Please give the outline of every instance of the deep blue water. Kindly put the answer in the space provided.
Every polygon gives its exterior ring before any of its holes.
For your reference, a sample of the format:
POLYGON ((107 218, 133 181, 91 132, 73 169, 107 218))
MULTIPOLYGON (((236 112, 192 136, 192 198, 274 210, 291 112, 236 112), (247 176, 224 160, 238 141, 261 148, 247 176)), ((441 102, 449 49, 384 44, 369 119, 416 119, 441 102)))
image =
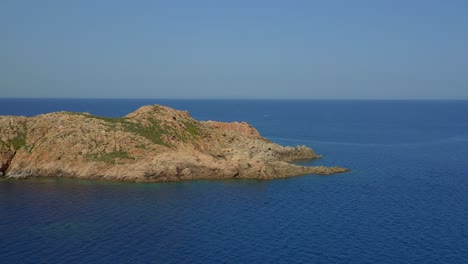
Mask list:
POLYGON ((9 263, 393 263, 468 263, 468 101, 259 101, 171 100, 50 100, 0 99, 0 114, 30 115, 59 110, 84 111, 103 116, 122 116, 144 104, 159 103, 190 111, 193 117, 204 120, 247 121, 256 127, 266 137, 281 144, 310 146, 325 158, 305 164, 342 165, 352 170, 348 173, 329 176, 310 175, 271 181, 237 180, 145 184, 53 179, 34 179, 23 181, 0 180, 0 262, 9 263))

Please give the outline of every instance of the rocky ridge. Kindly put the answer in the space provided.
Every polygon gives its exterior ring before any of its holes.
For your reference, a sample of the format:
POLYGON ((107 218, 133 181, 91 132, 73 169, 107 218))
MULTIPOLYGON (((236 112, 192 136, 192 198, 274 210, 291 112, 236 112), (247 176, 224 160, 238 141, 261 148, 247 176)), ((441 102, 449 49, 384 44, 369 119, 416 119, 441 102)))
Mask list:
POLYGON ((144 182, 175 181, 194 179, 227 178, 244 178, 269 179, 309 174, 320 174, 324 175, 348 171, 344 168, 319 166, 313 167, 300 166, 289 163, 294 160, 319 158, 312 149, 304 146, 284 147, 273 143, 260 136, 257 130, 245 122, 228 123, 211 121, 199 122, 190 117, 189 113, 158 105, 144 106, 122 118, 113 118, 94 116, 88 113, 59 112, 44 114, 33 117, 11 116, 0 116, 0 176, 11 178, 22 178, 43 176, 144 182))

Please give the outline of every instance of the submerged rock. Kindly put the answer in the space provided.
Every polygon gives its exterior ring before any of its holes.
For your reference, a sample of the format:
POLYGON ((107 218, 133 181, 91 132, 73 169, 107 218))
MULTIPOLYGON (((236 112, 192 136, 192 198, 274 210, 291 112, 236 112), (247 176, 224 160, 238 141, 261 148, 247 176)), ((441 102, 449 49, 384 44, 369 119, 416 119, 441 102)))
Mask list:
POLYGON ((88 113, 56 112, 32 117, 0 116, 0 174, 9 178, 21 178, 42 176, 147 182, 160 181, 175 181, 192 179, 231 178, 246 178, 269 179, 309 174, 320 174, 324 175, 347 171, 338 167, 314 167, 300 166, 289 163, 294 160, 320 158, 313 150, 305 146, 285 147, 273 143, 262 137, 255 128, 244 122, 240 123, 236 122, 230 123, 210 121, 202 122, 192 119, 188 112, 175 110, 163 105, 144 106, 122 118, 111 118, 95 116, 88 113))

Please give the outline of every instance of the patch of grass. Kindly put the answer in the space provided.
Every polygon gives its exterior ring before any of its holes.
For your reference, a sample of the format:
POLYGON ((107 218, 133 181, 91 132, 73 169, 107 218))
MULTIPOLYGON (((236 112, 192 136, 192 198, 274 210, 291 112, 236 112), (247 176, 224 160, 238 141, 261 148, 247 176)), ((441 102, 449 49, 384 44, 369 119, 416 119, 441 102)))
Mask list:
MULTIPOLYGON (((171 134, 171 129, 166 128, 160 124, 154 119, 148 119, 149 125, 146 126, 139 123, 135 123, 131 122, 125 118, 121 117, 106 117, 90 115, 82 113, 78 113, 66 112, 69 114, 76 114, 85 116, 85 117, 97 119, 105 121, 107 125, 111 126, 113 130, 121 129, 126 132, 134 133, 147 139, 151 141, 152 143, 165 146, 170 147, 171 145, 163 140, 163 135, 170 135, 175 133, 178 137, 184 141, 186 141, 190 138, 197 137, 201 135, 201 130, 195 123, 188 121, 183 122, 187 130, 181 133, 173 131, 171 134)), ((162 107, 155 105, 153 107, 153 111, 157 113, 162 111, 162 107)), ((141 148, 145 148, 145 145, 140 147, 141 148)))
POLYGON ((86 158, 90 160, 104 162, 112 164, 116 164, 115 163, 116 158, 123 159, 135 160, 135 158, 129 155, 128 152, 122 151, 118 151, 116 152, 105 153, 95 154, 90 154, 86 155, 86 158))
POLYGON ((19 135, 12 139, 11 138, 8 142, 8 145, 13 146, 14 150, 18 150, 23 147, 26 146, 26 140, 24 136, 25 135, 19 135))
POLYGON ((24 147, 27 148, 26 141, 26 122, 19 122, 19 125, 22 126, 22 130, 18 130, 18 127, 15 127, 10 121, 9 128, 13 131, 11 132, 15 132, 16 136, 5 141, 0 141, 0 144, 4 147, 8 149, 13 148, 15 151, 20 149, 24 147))
MULTIPOLYGON (((144 126, 138 123, 133 123, 122 117, 118 118, 112 117, 105 117, 90 115, 85 115, 86 117, 91 118, 102 120, 112 126, 114 131, 117 129, 116 124, 120 125, 119 129, 121 129, 124 131, 134 133, 138 135, 146 138, 152 142, 159 145, 170 146, 162 139, 162 135, 168 134, 167 130, 162 127, 158 124, 156 120, 150 119, 150 126, 144 126)), ((157 106, 155 106, 156 111, 157 106)))
POLYGON ((61 112, 68 115, 77 115, 95 119, 102 120, 106 122, 114 124, 119 123, 129 123, 125 118, 121 117, 109 117, 97 116, 86 113, 74 112, 61 112))
POLYGON ((158 105, 153 105, 153 110, 156 114, 157 113, 161 111, 162 111, 162 107, 158 105))
POLYGON ((157 121, 153 119, 149 119, 151 126, 144 126, 140 124, 136 123, 137 124, 133 123, 126 124, 123 126, 124 130, 128 132, 132 132, 136 134, 146 138, 152 142, 156 144, 167 146, 169 146, 162 138, 163 135, 167 135, 168 131, 157 123, 157 121))
POLYGON ((106 122, 114 124, 120 123, 121 124, 127 124, 131 123, 124 118, 122 117, 105 117, 99 116, 89 115, 86 117, 88 117, 105 121, 106 122))
POLYGON ((191 135, 195 137, 200 135, 200 129, 194 124, 190 122, 184 122, 185 128, 186 126, 186 131, 191 134, 191 135))

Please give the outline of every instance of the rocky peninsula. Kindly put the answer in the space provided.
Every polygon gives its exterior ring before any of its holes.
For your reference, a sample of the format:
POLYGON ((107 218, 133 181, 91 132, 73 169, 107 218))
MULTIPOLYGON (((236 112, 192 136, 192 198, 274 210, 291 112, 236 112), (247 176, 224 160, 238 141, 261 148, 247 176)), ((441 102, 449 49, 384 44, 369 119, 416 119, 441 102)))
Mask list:
POLYGON ((313 150, 305 146, 285 147, 275 144, 260 136, 259 132, 247 123, 230 123, 210 121, 195 121, 187 111, 180 111, 160 105, 152 105, 142 107, 122 118, 112 118, 95 116, 88 113, 58 112, 39 115, 33 117, 15 116, 0 116, 0 176, 15 179, 21 179, 31 177, 57 177, 144 182, 175 181, 195 179, 251 178, 256 179, 270 179, 310 174, 318 174, 325 175, 348 171, 344 168, 318 166, 312 167, 290 164, 293 160, 321 158, 313 150))

